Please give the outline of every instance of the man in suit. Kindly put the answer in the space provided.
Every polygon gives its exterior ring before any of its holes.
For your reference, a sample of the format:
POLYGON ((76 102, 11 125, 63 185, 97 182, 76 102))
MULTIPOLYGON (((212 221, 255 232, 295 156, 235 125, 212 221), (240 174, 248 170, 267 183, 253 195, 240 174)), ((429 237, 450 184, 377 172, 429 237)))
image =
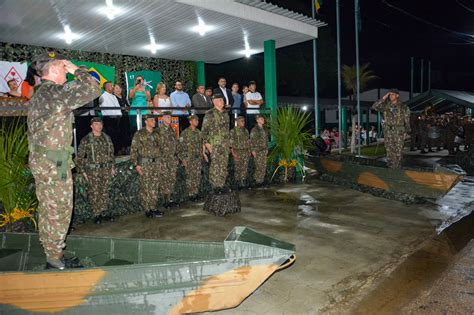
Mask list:
POLYGON ((226 108, 231 108, 234 102, 231 90, 227 88, 226 87, 226 80, 224 77, 220 77, 218 81, 218 87, 214 89, 213 94, 220 94, 224 96, 224 104, 226 108))
POLYGON ((212 107, 212 99, 204 94, 205 89, 204 85, 199 85, 196 90, 197 93, 192 96, 192 108, 197 109, 205 108, 208 109, 212 107))

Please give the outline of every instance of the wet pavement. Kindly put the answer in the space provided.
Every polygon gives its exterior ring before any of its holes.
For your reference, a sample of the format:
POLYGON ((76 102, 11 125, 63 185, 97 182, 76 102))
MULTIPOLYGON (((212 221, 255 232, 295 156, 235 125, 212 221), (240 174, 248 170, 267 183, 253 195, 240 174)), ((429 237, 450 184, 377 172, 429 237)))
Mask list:
POLYGON ((410 205, 373 196, 310 178, 307 183, 273 187, 241 192, 242 212, 222 218, 213 216, 202 210, 202 203, 187 203, 160 219, 148 219, 142 214, 129 215, 99 226, 89 223, 78 226, 73 234, 176 240, 193 240, 222 241, 235 225, 245 225, 276 238, 296 244, 297 260, 293 266, 275 274, 237 308, 220 312, 224 314, 292 314, 345 313, 366 296, 424 242, 434 237, 451 223, 470 213, 474 206, 472 194, 474 184, 472 178, 458 184, 448 195, 437 201, 419 205, 410 205))

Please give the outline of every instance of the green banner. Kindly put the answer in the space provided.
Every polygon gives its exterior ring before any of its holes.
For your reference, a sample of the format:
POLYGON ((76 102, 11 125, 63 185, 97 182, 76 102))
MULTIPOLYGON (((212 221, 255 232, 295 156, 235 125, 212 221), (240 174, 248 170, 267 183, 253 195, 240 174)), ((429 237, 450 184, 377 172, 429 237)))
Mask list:
POLYGON ((141 75, 144 79, 145 87, 150 92, 152 100, 156 90, 157 84, 161 82, 162 76, 160 71, 142 70, 140 71, 126 72, 125 74, 128 94, 131 89, 134 89, 136 77, 141 75))
MULTIPOLYGON (((96 63, 83 61, 71 60, 75 65, 79 66, 83 66, 87 67, 88 71, 99 83, 101 88, 103 88, 103 84, 108 81, 113 82, 115 81, 115 67, 108 66, 96 63)), ((73 80, 73 76, 68 73, 68 81, 73 80)))

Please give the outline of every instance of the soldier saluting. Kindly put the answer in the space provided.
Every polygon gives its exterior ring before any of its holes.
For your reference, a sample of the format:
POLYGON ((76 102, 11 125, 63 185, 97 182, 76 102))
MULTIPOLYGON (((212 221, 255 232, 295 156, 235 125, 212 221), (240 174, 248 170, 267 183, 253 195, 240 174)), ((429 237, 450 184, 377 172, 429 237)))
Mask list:
POLYGON ((72 156, 73 150, 71 146, 72 134, 73 110, 86 104, 100 96, 100 89, 96 80, 86 71, 77 67, 63 56, 54 52, 50 52, 36 57, 33 62, 35 68, 42 78, 42 82, 37 88, 29 104, 30 108, 28 112, 28 136, 30 153, 29 160, 29 165, 35 179, 39 218, 38 222, 39 238, 45 251, 47 262, 46 268, 52 268, 63 269, 71 267, 81 267, 77 259, 66 259, 63 254, 67 232, 70 224, 73 205, 73 185, 71 169, 73 168, 72 156), (66 73, 74 74, 76 80, 66 83, 66 73))
POLYGON ((114 156, 114 147, 110 137, 102 131, 103 127, 103 123, 100 117, 95 117, 91 119, 91 132, 82 139, 79 146, 78 154, 76 158, 76 165, 78 173, 82 174, 86 182, 86 188, 89 201, 95 217, 95 223, 100 225, 104 213, 107 209, 109 198, 108 190, 111 179, 115 175, 114 156))
POLYGON ((396 89, 391 89, 383 98, 375 102, 372 107, 375 110, 383 113, 385 120, 385 122, 383 126, 385 147, 387 152, 387 163, 390 168, 399 168, 401 163, 403 145, 404 145, 405 134, 410 132, 410 111, 408 107, 399 100, 399 91, 396 89))

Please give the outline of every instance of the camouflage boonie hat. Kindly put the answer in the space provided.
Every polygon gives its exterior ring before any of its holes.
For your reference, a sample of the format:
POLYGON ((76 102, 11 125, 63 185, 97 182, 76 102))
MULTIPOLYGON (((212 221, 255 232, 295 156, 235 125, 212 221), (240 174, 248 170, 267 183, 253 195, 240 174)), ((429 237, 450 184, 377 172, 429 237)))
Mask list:
POLYGON ((188 120, 190 121, 194 119, 200 120, 199 119, 199 117, 198 116, 193 114, 193 115, 188 116, 188 120))
POLYGON ((243 116, 238 116, 236 119, 236 121, 243 120, 245 121, 245 117, 243 116))
POLYGON ((148 114, 144 115, 144 117, 145 121, 146 119, 153 118, 154 120, 155 116, 156 115, 151 114, 148 114))
POLYGON ((66 56, 57 53, 53 51, 48 51, 50 52, 44 53, 33 58, 32 63, 34 69, 39 73, 41 73, 45 66, 49 63, 58 60, 67 60, 66 56))
POLYGON ((394 88, 393 88, 389 90, 389 93, 399 94, 398 95, 400 94, 398 89, 394 88))
POLYGON ((258 120, 260 118, 264 119, 266 118, 262 115, 258 115, 260 114, 256 115, 255 120, 258 120))
POLYGON ((93 117, 90 121, 91 124, 95 122, 99 122, 103 123, 102 119, 99 117, 93 117))
POLYGON ((224 99, 224 96, 222 94, 218 93, 217 93, 213 95, 212 97, 213 101, 215 99, 224 99))
POLYGON ((168 110, 166 110, 162 112, 162 116, 168 115, 171 116, 172 114, 172 112, 168 110))

